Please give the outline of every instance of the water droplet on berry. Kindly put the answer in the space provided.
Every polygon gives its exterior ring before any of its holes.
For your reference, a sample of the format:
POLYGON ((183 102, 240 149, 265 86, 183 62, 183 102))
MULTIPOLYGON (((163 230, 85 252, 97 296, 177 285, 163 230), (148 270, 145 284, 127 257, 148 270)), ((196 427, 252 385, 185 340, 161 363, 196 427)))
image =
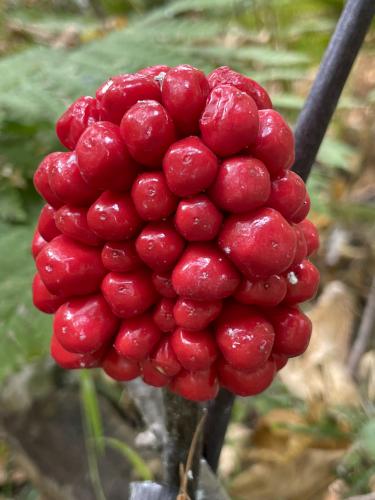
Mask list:
POLYGON ((50 265, 46 265, 45 267, 45 271, 49 273, 53 271, 53 267, 50 265))
POLYGON ((279 246, 278 242, 274 241, 272 241, 271 244, 272 248, 278 248, 279 246))
POLYGON ((298 283, 298 279, 295 273, 293 272, 289 272, 287 276, 287 278, 290 284, 293 285, 297 284, 298 283))
POLYGON ((103 222, 106 221, 107 217, 105 214, 102 214, 99 216, 99 220, 103 222))

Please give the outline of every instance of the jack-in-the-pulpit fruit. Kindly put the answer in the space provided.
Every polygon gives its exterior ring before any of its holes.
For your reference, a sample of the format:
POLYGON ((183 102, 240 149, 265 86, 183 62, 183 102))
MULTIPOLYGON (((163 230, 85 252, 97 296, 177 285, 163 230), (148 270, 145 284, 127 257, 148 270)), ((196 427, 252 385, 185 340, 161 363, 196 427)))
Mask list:
POLYGON ((153 387, 166 387, 188 400, 205 401, 214 398, 221 387, 243 397, 262 393, 290 358, 305 352, 311 335, 311 321, 299 308, 299 304, 314 297, 319 285, 319 271, 308 259, 320 247, 317 229, 307 218, 311 203, 304 181, 290 169, 294 161, 294 135, 283 117, 275 110, 265 89, 252 79, 227 67, 220 67, 208 74, 186 64, 172 68, 162 65, 148 67, 131 74, 112 76, 97 89, 95 96, 83 96, 74 101, 56 122, 56 134, 65 150, 47 155, 34 173, 34 186, 44 201, 31 247, 37 270, 32 285, 34 305, 45 313, 54 315, 51 355, 63 369, 100 368, 113 380, 125 382, 138 377, 153 387))

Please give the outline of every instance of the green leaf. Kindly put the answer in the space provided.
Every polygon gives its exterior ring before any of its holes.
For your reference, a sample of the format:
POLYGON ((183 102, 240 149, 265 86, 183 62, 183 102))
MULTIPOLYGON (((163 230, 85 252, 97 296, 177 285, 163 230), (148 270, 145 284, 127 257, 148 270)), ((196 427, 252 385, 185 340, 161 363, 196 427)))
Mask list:
POLYGON ((321 146, 317 156, 317 160, 321 163, 329 166, 343 169, 351 172, 353 165, 353 161, 355 156, 355 152, 354 148, 343 142, 330 137, 326 136, 321 146))
POLYGON ((103 435, 103 427, 95 385, 92 375, 88 370, 80 370, 80 382, 81 398, 89 439, 92 439, 98 448, 98 451, 103 452, 104 448, 102 441, 103 435))
POLYGON ((103 442, 107 445, 118 451, 129 461, 139 477, 144 481, 153 480, 153 474, 149 467, 140 455, 133 449, 125 443, 115 438, 104 437, 103 442))

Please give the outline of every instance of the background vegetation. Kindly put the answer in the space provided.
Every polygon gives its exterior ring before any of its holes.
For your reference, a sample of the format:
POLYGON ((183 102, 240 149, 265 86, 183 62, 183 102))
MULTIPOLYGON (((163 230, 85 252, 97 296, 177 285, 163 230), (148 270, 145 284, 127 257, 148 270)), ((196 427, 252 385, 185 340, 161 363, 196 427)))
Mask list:
MULTIPOLYGON (((0 382, 4 383, 31 363, 39 363, 47 354, 52 319, 32 309, 30 287, 34 267, 28 250, 41 202, 32 188, 32 175, 42 157, 59 146, 54 133, 54 123, 66 106, 79 95, 91 94, 109 75, 133 71, 148 65, 189 63, 208 71, 216 66, 227 64, 251 76, 265 86, 272 96, 275 106, 293 123, 297 117, 342 7, 342 0, 181 0, 165 1, 139 0, 5 0, 0 5, 0 382)), ((271 493, 287 473, 292 479, 279 494, 282 499, 312 498, 331 500, 375 490, 375 417, 373 403, 375 376, 375 358, 371 342, 366 344, 352 377, 347 374, 347 362, 369 292, 374 264, 375 177, 374 116, 375 93, 374 34, 372 30, 357 62, 328 134, 322 146, 309 185, 312 196, 312 218, 322 231, 323 244, 316 261, 322 273, 321 297, 311 310, 317 338, 307 356, 287 369, 279 382, 264 396, 252 400, 237 402, 221 471, 234 498, 245 499, 251 487, 254 500, 275 498, 271 493), (297 487, 305 477, 304 489, 297 487), (251 417, 256 409, 257 424, 251 417)), ((85 379, 86 407, 95 420, 96 411, 85 379)), ((8 454, 4 451, 5 474, 0 474, 0 484, 9 487, 8 454)), ((12 488, 3 492, 6 498, 18 498, 12 488)), ((94 433, 102 434, 94 424, 94 433)))

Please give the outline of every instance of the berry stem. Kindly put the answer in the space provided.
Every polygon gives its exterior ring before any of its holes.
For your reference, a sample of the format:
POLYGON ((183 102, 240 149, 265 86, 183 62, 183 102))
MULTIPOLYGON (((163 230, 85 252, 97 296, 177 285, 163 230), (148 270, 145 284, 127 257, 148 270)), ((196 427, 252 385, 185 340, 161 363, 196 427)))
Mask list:
POLYGON ((330 121, 337 105, 340 96, 353 64, 368 31, 375 11, 375 0, 347 0, 335 30, 326 51, 309 95, 299 116, 295 129, 296 151, 296 158, 293 168, 306 182, 330 121))
POLYGON ((202 447, 202 434, 197 432, 198 426, 202 420, 204 408, 202 404, 197 403, 186 400, 168 390, 164 390, 164 396, 165 412, 166 416, 165 420, 167 433, 164 451, 164 478, 166 483, 171 491, 179 492, 181 485, 181 468, 185 466, 188 462, 188 457, 190 468, 186 471, 187 483, 187 491, 190 499, 195 500, 199 477, 200 460, 202 447))
MULTIPOLYGON (((360 49, 371 23, 375 10, 375 0, 347 0, 346 4, 325 53, 316 78, 312 86, 310 93, 300 114, 295 128, 296 154, 295 162, 292 168, 306 181, 309 175, 318 151, 338 102, 340 96, 355 59, 360 49)), ((220 455, 235 398, 225 390, 221 390, 216 399, 210 406, 207 421, 204 439, 204 455, 213 472, 217 470, 220 455)))

